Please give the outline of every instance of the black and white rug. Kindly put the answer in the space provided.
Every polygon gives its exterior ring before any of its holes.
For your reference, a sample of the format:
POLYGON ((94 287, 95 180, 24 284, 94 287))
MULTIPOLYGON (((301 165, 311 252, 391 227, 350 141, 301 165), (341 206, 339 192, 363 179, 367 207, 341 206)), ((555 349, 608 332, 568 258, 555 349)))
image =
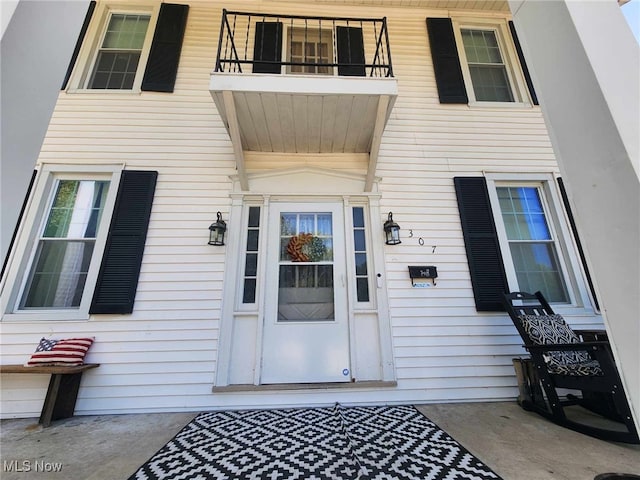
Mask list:
POLYGON ((212 412, 198 415, 133 475, 128 480, 355 480, 479 480, 500 478, 446 433, 411 406, 345 407, 338 404, 331 408, 319 408, 212 412))

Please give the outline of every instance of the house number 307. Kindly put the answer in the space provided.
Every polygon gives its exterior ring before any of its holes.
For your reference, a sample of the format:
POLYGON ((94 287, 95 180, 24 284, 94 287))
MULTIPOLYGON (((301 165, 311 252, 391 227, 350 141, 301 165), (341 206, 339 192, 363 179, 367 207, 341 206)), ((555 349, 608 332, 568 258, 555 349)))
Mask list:
MULTIPOLYGON (((421 237, 418 238, 418 243, 420 246, 424 246, 425 244, 425 242, 423 238, 421 237)), ((409 237, 412 238, 414 237, 413 230, 410 229, 409 232, 409 237)), ((435 253, 436 248, 435 244, 433 247, 432 245, 432 253, 435 253)))

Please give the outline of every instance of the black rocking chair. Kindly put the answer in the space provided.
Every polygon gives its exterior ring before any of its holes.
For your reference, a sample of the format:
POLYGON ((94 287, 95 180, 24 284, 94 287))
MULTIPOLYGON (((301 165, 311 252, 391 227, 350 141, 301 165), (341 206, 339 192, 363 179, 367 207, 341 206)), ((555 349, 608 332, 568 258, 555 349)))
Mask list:
POLYGON ((613 357, 609 343, 594 331, 573 330, 560 315, 555 314, 541 293, 512 292, 504 295, 504 304, 530 355, 536 378, 528 378, 529 393, 518 401, 523 408, 537 413, 564 427, 605 440, 638 444, 640 441, 613 357), (613 427, 591 424, 569 419, 566 414, 565 406, 578 405, 618 423, 607 422, 613 427), (569 394, 561 400, 556 389, 581 390, 581 396, 569 394))

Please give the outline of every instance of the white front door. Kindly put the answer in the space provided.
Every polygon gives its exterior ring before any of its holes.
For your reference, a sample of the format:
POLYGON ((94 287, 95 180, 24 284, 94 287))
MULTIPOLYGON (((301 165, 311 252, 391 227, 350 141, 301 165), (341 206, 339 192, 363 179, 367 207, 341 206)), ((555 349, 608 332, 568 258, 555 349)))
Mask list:
POLYGON ((261 383, 294 383, 347 382, 351 380, 347 299, 344 222, 342 205, 333 203, 272 203, 269 214, 266 294, 263 339, 261 383))

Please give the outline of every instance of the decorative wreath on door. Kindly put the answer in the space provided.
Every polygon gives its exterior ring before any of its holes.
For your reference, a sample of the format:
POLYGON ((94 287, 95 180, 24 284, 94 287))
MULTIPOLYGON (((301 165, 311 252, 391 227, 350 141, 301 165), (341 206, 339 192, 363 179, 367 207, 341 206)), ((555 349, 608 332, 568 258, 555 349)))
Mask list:
POLYGON ((303 233, 292 237, 288 243, 286 250, 292 261, 297 262, 313 262, 320 261, 324 258, 326 251, 326 247, 321 239, 310 233, 303 233))

